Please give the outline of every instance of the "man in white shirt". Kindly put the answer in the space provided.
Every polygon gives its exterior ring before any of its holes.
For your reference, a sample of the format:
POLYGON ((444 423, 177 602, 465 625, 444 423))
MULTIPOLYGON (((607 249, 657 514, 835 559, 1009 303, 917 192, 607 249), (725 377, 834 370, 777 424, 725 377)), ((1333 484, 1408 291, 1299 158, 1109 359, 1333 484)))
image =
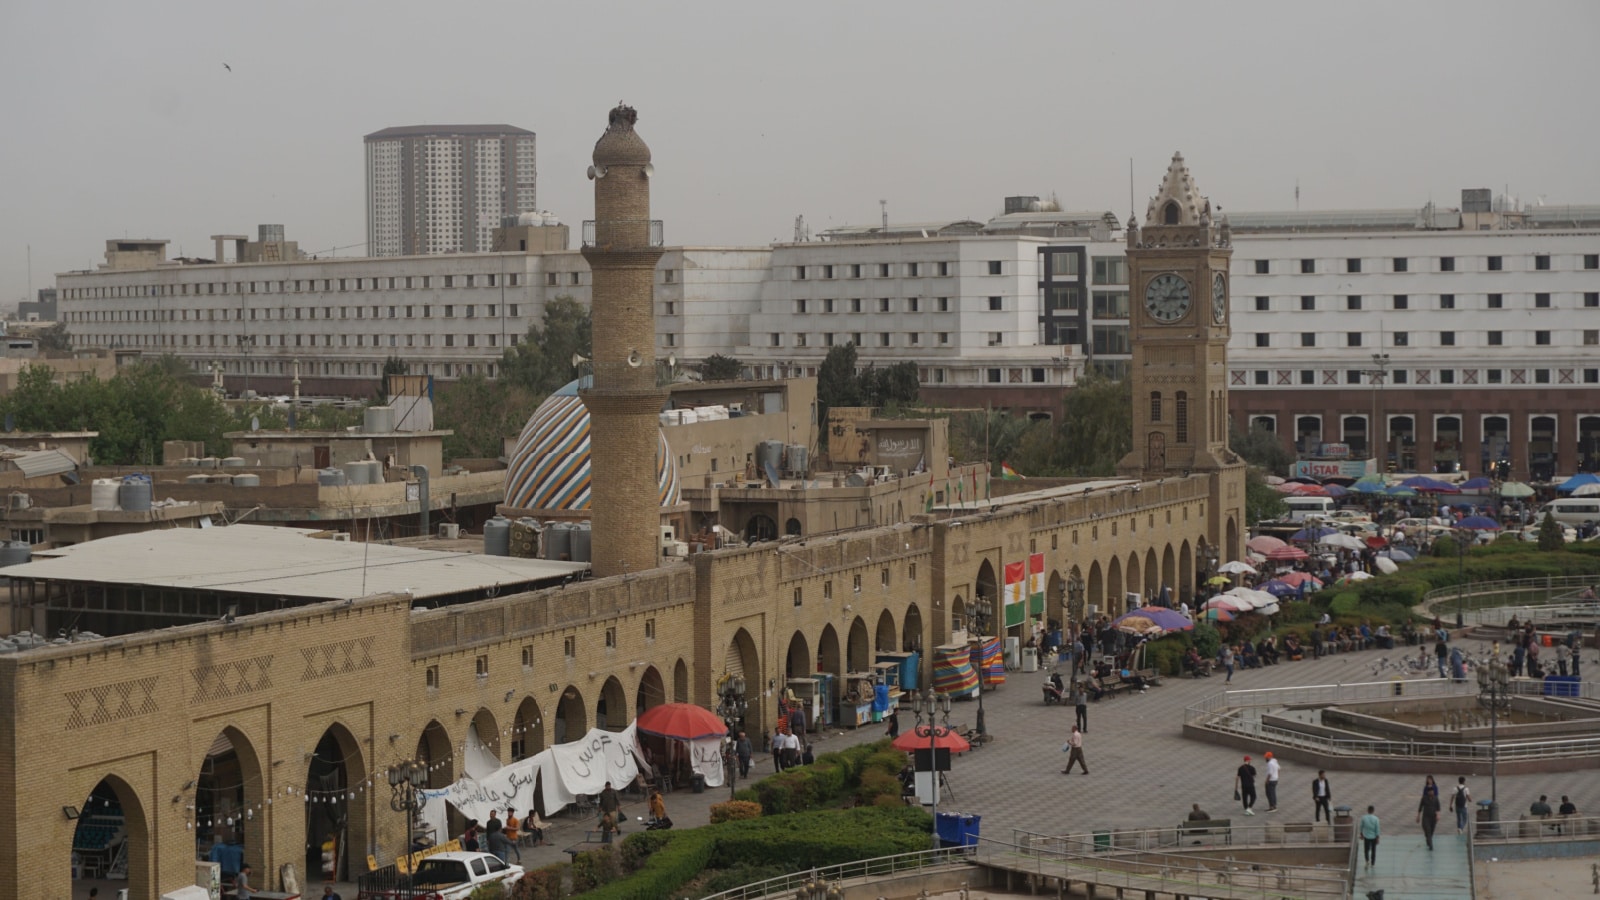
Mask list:
POLYGON ((1266 780, 1265 785, 1265 791, 1268 802, 1267 813, 1277 810, 1277 790, 1280 773, 1280 765, 1270 751, 1265 753, 1266 764, 1265 769, 1266 780))

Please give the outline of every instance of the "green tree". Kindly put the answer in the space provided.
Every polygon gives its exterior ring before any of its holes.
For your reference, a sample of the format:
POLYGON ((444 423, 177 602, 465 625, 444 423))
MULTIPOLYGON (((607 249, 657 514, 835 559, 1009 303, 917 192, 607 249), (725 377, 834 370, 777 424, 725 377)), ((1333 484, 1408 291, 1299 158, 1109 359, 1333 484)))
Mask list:
POLYGON ((1230 422, 1229 447, 1251 465, 1259 467, 1271 474, 1286 476, 1295 462, 1295 455, 1284 446, 1278 435, 1258 425, 1254 426, 1246 433, 1240 433, 1230 422))
POLYGON ((834 345, 828 352, 818 371, 818 383, 817 387, 819 403, 827 407, 846 406, 862 406, 861 383, 856 371, 857 359, 857 349, 853 341, 840 345, 834 345))
POLYGON ((589 356, 592 352, 592 321, 589 309, 570 297, 564 295, 555 298, 546 304, 542 325, 530 325, 526 338, 516 346, 504 350, 502 362, 502 379, 541 399, 578 377, 578 370, 572 361, 575 356, 589 356))
POLYGON ((1267 483, 1261 470, 1252 466, 1246 470, 1246 484, 1245 507, 1247 524, 1254 525, 1259 522, 1279 518, 1287 512, 1287 507, 1280 493, 1267 483))
POLYGON ((1561 525, 1555 521, 1552 514, 1547 512, 1541 522, 1539 528, 1537 545, 1540 550, 1544 551, 1561 550, 1565 544, 1564 531, 1561 525))
POLYGON ((720 354, 713 354, 701 363, 701 375, 704 380, 709 381, 734 380, 741 376, 744 364, 736 358, 720 354))
POLYGON ((1075 475, 1108 475, 1114 472, 1116 463, 1132 449, 1132 405, 1131 382, 1087 373, 1065 396, 1063 416, 1059 427, 1056 469, 1075 475))
POLYGON ((69 352, 73 349, 70 336, 64 322, 59 322, 37 333, 38 348, 42 351, 51 352, 69 352))
POLYGON ((388 388, 388 377, 392 375, 406 375, 409 371, 408 363, 398 356, 390 355, 385 360, 382 370, 380 383, 376 396, 379 405, 387 405, 389 399, 388 388))
POLYGON ((493 381, 476 374, 463 377, 443 391, 435 413, 438 427, 453 430, 453 434, 445 439, 444 450, 447 459, 472 458, 497 458, 504 454, 504 439, 518 434, 544 397, 536 397, 524 387, 501 380, 493 381))

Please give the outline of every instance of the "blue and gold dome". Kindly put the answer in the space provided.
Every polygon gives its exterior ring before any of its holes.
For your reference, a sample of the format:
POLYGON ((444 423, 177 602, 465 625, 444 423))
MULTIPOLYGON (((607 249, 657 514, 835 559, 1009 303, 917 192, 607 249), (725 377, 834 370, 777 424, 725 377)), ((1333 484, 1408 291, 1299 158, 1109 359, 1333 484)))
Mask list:
MULTIPOLYGON (((580 385, 587 387, 590 379, 585 378, 570 383, 552 394, 542 402, 523 429, 508 465, 505 505, 520 509, 589 510, 591 498, 590 415, 578 395, 580 385)), ((672 507, 680 502, 680 488, 675 461, 664 436, 658 431, 658 479, 660 504, 672 507)))

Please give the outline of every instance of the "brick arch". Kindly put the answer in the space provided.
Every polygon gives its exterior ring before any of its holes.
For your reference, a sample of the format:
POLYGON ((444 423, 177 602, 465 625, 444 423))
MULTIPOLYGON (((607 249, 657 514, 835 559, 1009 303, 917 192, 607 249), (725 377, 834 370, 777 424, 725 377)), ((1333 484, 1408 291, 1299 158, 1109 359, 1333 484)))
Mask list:
MULTIPOLYGON (((1125 589, 1124 593, 1143 593, 1143 570, 1137 553, 1133 552, 1129 555, 1124 568, 1125 589)), ((1117 596, 1116 601, 1120 604, 1118 608, 1122 611, 1126 611, 1126 596, 1117 596)))
POLYGON ((819 638, 817 648, 817 661, 818 671, 833 673, 836 677, 845 674, 839 637, 833 623, 825 625, 819 638))
POLYGON ((1188 539, 1183 539, 1178 552, 1178 569, 1177 580, 1180 599, 1186 602, 1191 601, 1194 596, 1195 582, 1194 562, 1195 554, 1188 539))
POLYGON ((362 745, 349 727, 337 720, 328 725, 317 742, 313 757, 306 765, 305 790, 327 792, 330 782, 345 796, 332 803, 305 803, 306 873, 322 878, 321 860, 323 837, 329 833, 339 838, 334 861, 334 880, 348 880, 364 869, 365 849, 370 842, 367 826, 370 821, 369 802, 374 793, 364 789, 368 768, 362 745))
POLYGON ((635 717, 655 706, 664 704, 668 700, 663 679, 658 669, 651 665, 646 667, 640 678, 636 690, 635 717))
MULTIPOLYGON (((151 845, 150 803, 132 787, 132 782, 150 781, 126 772, 112 770, 101 773, 92 784, 85 784, 86 779, 76 778, 77 789, 62 798, 62 806, 75 806, 79 811, 79 819, 69 821, 58 811, 52 819, 61 823, 59 838, 54 844, 62 853, 58 863, 45 867, 49 875, 46 883, 59 885, 53 896, 73 896, 68 863, 77 827, 93 824, 94 814, 111 811, 93 801, 97 795, 111 794, 123 816, 127 850, 129 895, 151 898, 160 896, 156 886, 157 871, 151 845)), ((253 859, 247 850, 246 859, 254 864, 260 861, 261 849, 257 847, 253 859)))
POLYGON ((587 708, 581 691, 574 685, 569 684, 564 689, 557 704, 554 726, 552 730, 552 743, 556 744, 577 741, 588 732, 588 719, 587 708))
POLYGON ((596 701, 595 714, 596 727, 615 732, 623 730, 631 719, 628 708, 626 693, 620 680, 614 675, 607 678, 596 701))
POLYGON ((911 603, 907 608, 902 622, 900 649, 905 650, 915 650, 920 651, 924 649, 924 624, 919 606, 915 603, 911 603))
POLYGON ((1161 580, 1163 586, 1171 589, 1175 606, 1182 590, 1177 568, 1177 554, 1170 542, 1164 546, 1161 564, 1161 580))
POLYGON ((690 679, 688 667, 684 659, 680 657, 674 667, 673 702, 685 703, 690 702, 690 679))
POLYGON ((1119 558, 1113 557, 1107 568, 1105 602, 1102 609, 1105 614, 1113 616, 1119 615, 1123 601, 1123 592, 1124 584, 1122 574, 1122 564, 1119 558))
POLYGON ((898 633, 892 613, 887 608, 881 612, 877 623, 874 641, 874 650, 882 650, 893 651, 898 650, 898 633))
POLYGON ((1092 605, 1101 610, 1106 609, 1105 600, 1106 585, 1100 562, 1096 560, 1091 564, 1086 585, 1085 608, 1085 614, 1087 614, 1087 606, 1092 605))
POLYGON ((1160 577, 1160 572, 1157 555, 1153 547, 1146 550, 1143 578, 1144 591, 1147 599, 1153 599, 1157 597, 1161 586, 1160 577))
POLYGON ((259 755, 253 742, 239 726, 229 725, 220 730, 216 738, 209 744, 195 767, 194 814, 197 837, 201 832, 202 820, 224 818, 223 828, 241 840, 247 851, 252 848, 259 852, 266 844, 266 801, 265 782, 259 755), (226 817, 246 810, 250 811, 229 826, 226 817))
POLYGON ((501 732, 493 714, 488 708, 480 708, 473 717, 471 724, 476 733, 478 741, 498 760, 502 760, 501 749, 501 732))
POLYGON ((1234 516, 1230 515, 1227 519, 1225 529, 1225 541, 1223 545, 1223 561, 1239 560, 1242 556, 1242 552, 1238 525, 1234 516))
POLYGON ((511 746, 512 750, 511 757, 513 761, 532 756, 546 748, 545 731, 542 712, 536 699, 530 695, 526 697, 520 702, 513 720, 511 746))
POLYGON ((848 637, 846 662, 851 672, 862 672, 866 671, 871 662, 871 645, 866 625, 863 618, 858 615, 852 622, 848 637))
POLYGON ((807 677, 812 673, 814 664, 806 637, 802 631, 796 630, 790 639, 785 659, 785 678, 807 677))

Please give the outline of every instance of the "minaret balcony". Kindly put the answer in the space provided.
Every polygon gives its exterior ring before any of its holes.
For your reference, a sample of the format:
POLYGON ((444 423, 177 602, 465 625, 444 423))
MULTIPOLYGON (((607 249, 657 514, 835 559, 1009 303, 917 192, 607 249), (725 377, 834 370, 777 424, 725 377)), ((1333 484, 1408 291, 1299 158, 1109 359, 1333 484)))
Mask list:
POLYGON ((610 220, 584 220, 582 224, 582 248, 604 251, 623 251, 664 247, 664 228, 662 220, 650 219, 614 219, 610 220))

